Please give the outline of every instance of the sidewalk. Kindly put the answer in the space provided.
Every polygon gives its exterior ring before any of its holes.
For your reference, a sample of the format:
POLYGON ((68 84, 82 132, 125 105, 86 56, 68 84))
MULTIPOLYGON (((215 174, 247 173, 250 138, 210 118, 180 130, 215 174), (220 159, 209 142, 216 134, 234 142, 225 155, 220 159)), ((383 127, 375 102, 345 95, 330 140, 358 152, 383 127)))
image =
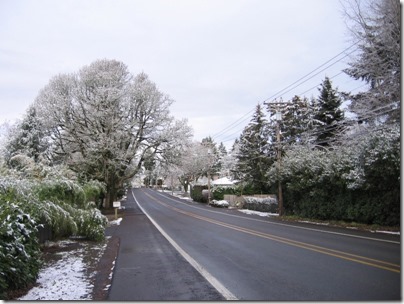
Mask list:
POLYGON ((223 296, 202 277, 172 246, 160 233, 138 207, 130 193, 126 201, 122 204, 125 208, 120 211, 120 215, 123 219, 120 225, 107 228, 106 235, 120 238, 120 243, 111 285, 107 300, 127 300, 131 301, 142 300, 215 300, 224 300, 223 296))

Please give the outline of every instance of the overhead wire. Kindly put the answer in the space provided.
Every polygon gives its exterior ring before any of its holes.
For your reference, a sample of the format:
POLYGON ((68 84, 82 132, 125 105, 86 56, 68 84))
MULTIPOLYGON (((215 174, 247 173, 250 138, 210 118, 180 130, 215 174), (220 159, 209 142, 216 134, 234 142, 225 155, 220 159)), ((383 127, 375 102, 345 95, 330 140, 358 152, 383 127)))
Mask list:
MULTIPOLYGON (((358 122, 354 119, 350 120, 342 120, 335 124, 331 125, 325 126, 316 130, 315 129, 307 134, 305 134, 309 137, 314 137, 321 134, 335 130, 342 127, 346 128, 354 126, 358 122)), ((386 105, 381 106, 375 109, 365 112, 363 116, 364 121, 385 115, 395 110, 393 106, 397 105, 397 102, 393 102, 386 105), (376 112, 384 109, 386 110, 380 112, 376 112)), ((388 125, 382 125, 375 128, 365 128, 359 133, 357 132, 353 134, 356 136, 352 136, 348 138, 344 138, 344 140, 360 140, 361 136, 377 130, 389 129, 391 127, 388 125)), ((290 144, 297 141, 303 134, 297 134, 299 135, 292 136, 286 139, 282 139, 280 142, 276 142, 268 143, 269 147, 276 147, 280 144, 282 146, 290 144)), ((334 139, 319 141, 315 144, 322 144, 331 143, 335 141, 334 139)), ((251 160, 257 159, 263 155, 255 157, 248 159, 251 160)))
MULTIPOLYGON (((257 104, 262 105, 269 100, 276 98, 280 98, 280 97, 303 84, 319 74, 342 60, 357 50, 355 49, 347 54, 345 53, 358 44, 360 40, 357 41, 344 50, 322 64, 310 72, 306 74, 288 86, 262 101, 257 104), (335 59, 341 56, 342 54, 346 54, 343 57, 328 65, 327 64, 331 62, 335 59), (312 75, 314 73, 319 70, 322 70, 316 73, 317 74, 312 75), (324 69, 320 69, 325 66, 325 65, 327 65, 324 69), (311 75, 311 78, 306 78, 311 75)), ((226 127, 220 131, 216 133, 211 136, 212 139, 217 139, 224 135, 228 131, 232 130, 237 126, 246 121, 250 118, 250 114, 256 109, 253 109, 248 112, 226 127)), ((341 72, 334 76, 335 77, 343 72, 341 72)), ((225 138, 230 137, 227 134, 225 138)), ((230 140, 222 141, 223 143, 230 140)), ((312 90, 313 88, 309 89, 312 90)))

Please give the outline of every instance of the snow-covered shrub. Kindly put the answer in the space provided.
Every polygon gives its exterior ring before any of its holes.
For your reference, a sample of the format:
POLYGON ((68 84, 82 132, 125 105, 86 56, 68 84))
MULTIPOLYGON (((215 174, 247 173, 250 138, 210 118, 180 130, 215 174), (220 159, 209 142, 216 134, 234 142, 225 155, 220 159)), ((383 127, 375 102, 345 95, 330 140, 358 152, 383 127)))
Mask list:
POLYGON ((71 180, 62 178, 64 179, 47 179, 38 184, 36 191, 39 200, 46 200, 58 202, 65 202, 78 207, 83 208, 85 207, 86 198, 85 193, 82 186, 75 182, 71 180))
POLYGON ((85 194, 86 203, 91 201, 96 203, 96 206, 101 194, 106 192, 106 188, 104 183, 98 182, 100 181, 91 180, 83 185, 83 190, 85 194))
POLYGON ((270 185, 276 185, 279 177, 282 183, 285 212, 291 214, 295 214, 300 216, 325 220, 339 220, 354 221, 368 224, 395 225, 400 225, 400 135, 399 128, 393 127, 389 130, 385 129, 368 133, 349 144, 332 147, 332 149, 314 149, 303 146, 294 146, 288 150, 282 160, 282 167, 280 173, 275 165, 270 168, 267 175, 270 185))
POLYGON ((277 200, 274 198, 270 197, 260 198, 258 197, 244 196, 244 203, 243 208, 246 209, 257 211, 265 212, 269 212, 273 213, 277 212, 278 204, 277 200))
POLYGON ((31 209, 31 213, 38 218, 41 223, 46 224, 51 228, 53 238, 57 238, 66 237, 76 234, 78 229, 74 218, 72 214, 76 209, 66 204, 60 203, 54 203, 50 201, 45 201, 41 202, 37 201, 30 201, 31 209))
POLYGON ((96 182, 90 182, 82 186, 76 182, 64 179, 48 180, 40 183, 37 188, 38 197, 42 199, 54 200, 56 204, 46 201, 49 211, 54 213, 47 222, 52 228, 57 236, 80 235, 92 240, 99 240, 103 239, 107 220, 95 206, 88 199, 93 199, 103 191, 103 184, 96 182))
MULTIPOLYGON (((335 219, 341 216, 343 211, 340 204, 335 203, 340 199, 340 196, 345 196, 345 181, 340 177, 351 169, 350 156, 348 153, 340 153, 336 150, 331 151, 321 150, 315 150, 302 146, 295 146, 287 152, 285 156, 282 160, 282 168, 280 175, 282 182, 284 198, 284 207, 286 212, 296 214, 304 217, 315 218, 324 220, 329 219, 335 219)), ((272 182, 275 183, 277 170, 273 167, 272 176, 272 182)))
MULTIPOLYGON (((48 180, 37 182, 8 178, 10 179, 0 179, 0 200, 4 202, 17 202, 22 209, 39 223, 46 224, 51 228, 53 238, 67 237, 78 234, 93 240, 100 240, 106 226, 107 220, 97 209, 85 200, 85 193, 82 186, 75 182, 67 180, 48 180)), ((97 183, 93 183, 90 187, 94 190, 97 186, 97 183)))
POLYGON ((37 238, 37 225, 35 221, 17 205, 6 201, 0 201, 0 295, 4 300, 4 294, 7 290, 24 287, 35 281, 38 275, 41 263, 40 256, 40 250, 37 238))
MULTIPOLYGON (((349 208, 350 216, 360 217, 362 221, 384 225, 400 225, 400 188, 401 138, 399 125, 391 128, 377 130, 368 134, 363 140, 358 150, 358 164, 354 171, 360 178, 361 183, 353 187, 352 195, 357 205, 353 208, 349 208)), ((352 175, 349 176, 351 184, 352 182, 352 175)))
POLYGON ((25 180, 17 179, 10 177, 0 177, 0 201, 19 201, 24 198, 28 196, 31 190, 32 186, 32 182, 25 180))
POLYGON ((85 210, 81 209, 77 209, 74 213, 74 218, 78 228, 77 234, 91 240, 98 241, 103 240, 105 236, 105 228, 108 223, 107 218, 103 215, 101 213, 98 209, 85 210))
POLYGON ((229 207, 229 203, 227 201, 223 200, 212 200, 211 203, 212 206, 225 208, 229 207))

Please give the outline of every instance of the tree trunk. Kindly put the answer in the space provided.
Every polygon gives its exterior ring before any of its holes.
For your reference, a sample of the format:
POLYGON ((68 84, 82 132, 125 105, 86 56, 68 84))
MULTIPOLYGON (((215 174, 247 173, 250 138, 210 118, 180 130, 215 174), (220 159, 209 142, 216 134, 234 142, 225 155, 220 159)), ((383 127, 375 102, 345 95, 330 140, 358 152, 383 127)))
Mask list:
POLYGON ((113 208, 113 202, 117 200, 117 197, 120 184, 116 181, 116 178, 112 177, 114 178, 110 178, 109 183, 107 184, 106 203, 105 207, 108 209, 109 208, 113 208))

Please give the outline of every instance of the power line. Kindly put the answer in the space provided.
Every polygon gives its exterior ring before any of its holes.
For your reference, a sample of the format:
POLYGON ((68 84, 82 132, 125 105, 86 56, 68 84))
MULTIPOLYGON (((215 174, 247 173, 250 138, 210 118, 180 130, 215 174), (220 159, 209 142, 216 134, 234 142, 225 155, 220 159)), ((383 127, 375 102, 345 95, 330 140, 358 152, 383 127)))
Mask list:
POLYGON ((224 133, 226 131, 230 129, 234 126, 234 127, 240 124, 246 120, 250 118, 250 114, 256 109, 253 109, 251 110, 245 114, 240 118, 236 120, 236 121, 229 125, 221 131, 217 133, 212 136, 212 139, 216 138, 220 135, 224 133))
MULTIPOLYGON (((357 119, 352 119, 350 120, 341 120, 335 124, 331 125, 318 126, 310 131, 305 135, 312 136, 316 136, 332 131, 345 127, 346 128, 354 125, 357 121, 357 119)), ((390 108, 397 105, 397 102, 393 102, 386 105, 381 106, 375 109, 370 110, 361 114, 361 120, 365 121, 371 119, 385 115, 396 110, 395 108, 390 108), (381 112, 377 112, 381 110, 385 110, 381 112)), ((286 140, 282 140, 280 144, 286 145, 284 144, 289 144, 295 141, 300 138, 302 134, 290 137, 286 140)), ((239 137, 234 137, 223 141, 223 142, 227 142, 233 140, 239 137)), ((323 143, 328 143, 334 140, 330 140, 326 142, 320 142, 323 143)))
MULTIPOLYGON (((258 103, 260 105, 269 100, 275 97, 281 97, 280 93, 285 94, 296 88, 316 76, 320 73, 334 65, 339 62, 346 57, 353 53, 355 50, 352 51, 336 61, 329 65, 326 64, 330 63, 341 55, 344 54, 349 50, 358 44, 361 41, 359 40, 347 48, 333 57, 322 64, 313 70, 278 92, 258 103), (305 79, 306 78, 323 67, 323 66, 327 65, 326 67, 309 78, 305 79)), ((244 122, 250 118, 250 114, 256 109, 253 109, 248 112, 232 123, 220 131, 216 133, 212 136, 212 139, 217 139, 227 131, 234 129, 234 127, 244 122)))
POLYGON ((349 49, 358 43, 359 42, 357 42, 342 52, 335 56, 330 60, 323 64, 322 65, 306 75, 284 89, 273 95, 265 100, 264 102, 273 99, 277 98, 289 92, 298 87, 309 80, 313 78, 330 67, 334 65, 351 54, 357 50, 354 50, 338 60, 329 65, 322 69, 318 72, 310 77, 299 83, 297 83, 301 80, 302 80, 316 71, 321 67, 323 66, 340 55, 344 53, 349 49), (292 86, 292 85, 297 84, 294 86, 285 92, 285 90, 292 86), (279 93, 283 92, 282 93, 282 94, 279 93))

